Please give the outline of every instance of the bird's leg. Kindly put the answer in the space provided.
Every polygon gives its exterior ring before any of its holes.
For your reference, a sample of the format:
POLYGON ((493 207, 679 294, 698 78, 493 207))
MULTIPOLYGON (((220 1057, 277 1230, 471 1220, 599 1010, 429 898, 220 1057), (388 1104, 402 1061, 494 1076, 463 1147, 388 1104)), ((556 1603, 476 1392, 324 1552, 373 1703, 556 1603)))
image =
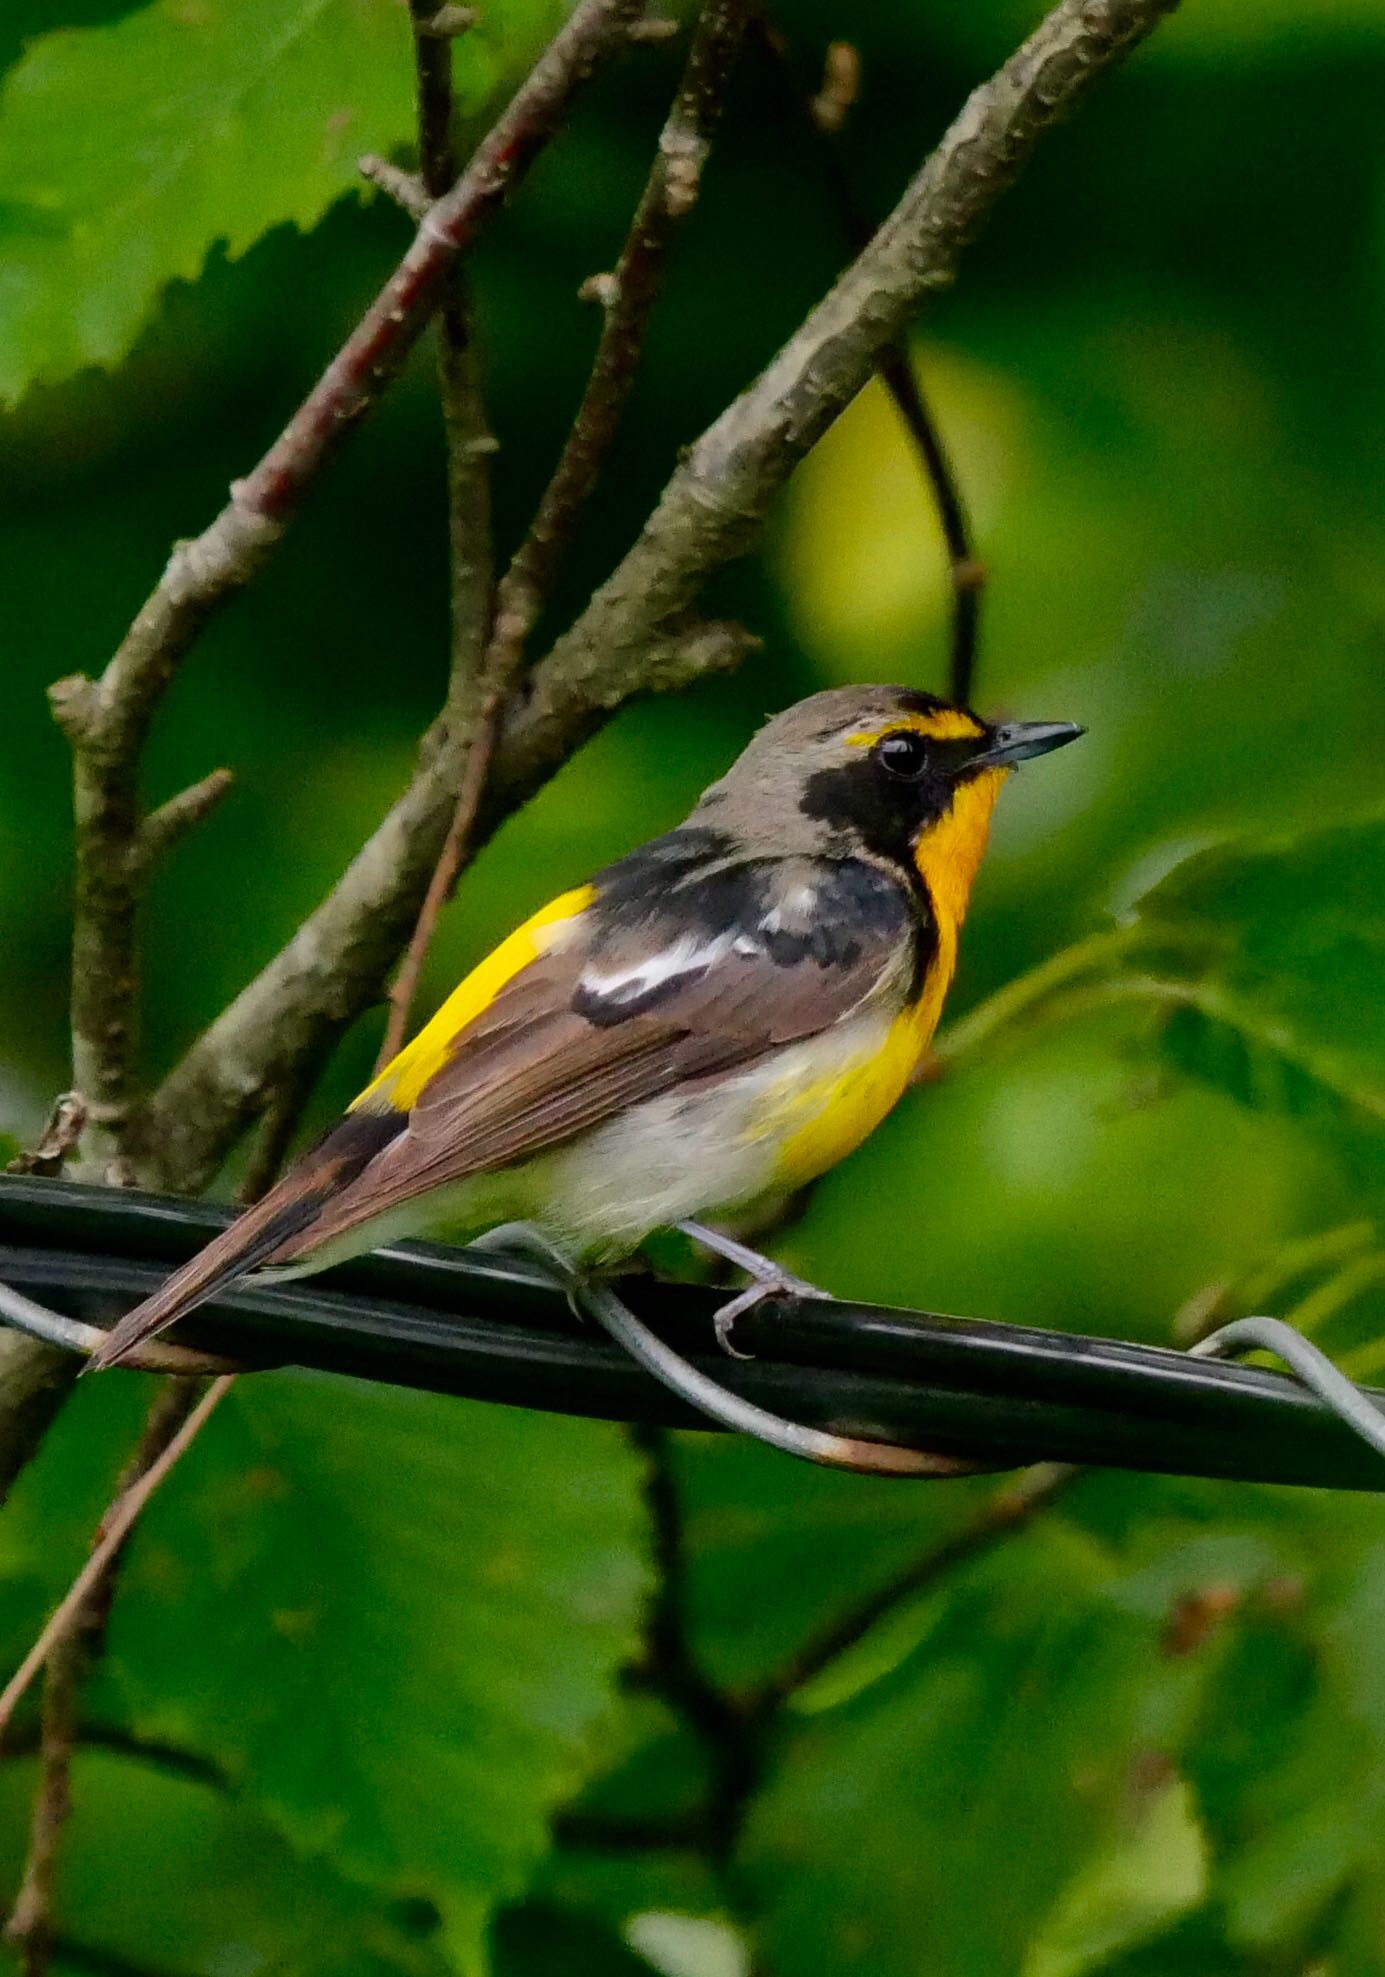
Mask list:
POLYGON ((575 1313, 600 1325, 646 1370, 671 1391, 713 1420, 786 1452, 821 1465, 868 1473, 907 1476, 947 1477, 973 1473, 979 1465, 960 1459, 841 1435, 788 1421, 727 1390, 696 1368, 635 1317, 611 1286, 584 1276, 535 1225, 520 1222, 503 1225, 469 1246, 493 1253, 510 1253, 538 1263, 565 1292, 575 1313))
POLYGON ((685 1220, 676 1225, 690 1240, 743 1270, 752 1279, 748 1287, 725 1303, 715 1314, 714 1324, 718 1341, 723 1351, 736 1359, 753 1358, 732 1343, 731 1330, 738 1318, 767 1298, 776 1296, 823 1297, 831 1295, 787 1272, 765 1255, 714 1228, 695 1221, 685 1220))
POLYGON ((522 1259, 536 1265, 553 1286, 566 1295, 574 1267, 533 1223, 515 1221, 497 1225, 464 1245, 470 1251, 522 1259))

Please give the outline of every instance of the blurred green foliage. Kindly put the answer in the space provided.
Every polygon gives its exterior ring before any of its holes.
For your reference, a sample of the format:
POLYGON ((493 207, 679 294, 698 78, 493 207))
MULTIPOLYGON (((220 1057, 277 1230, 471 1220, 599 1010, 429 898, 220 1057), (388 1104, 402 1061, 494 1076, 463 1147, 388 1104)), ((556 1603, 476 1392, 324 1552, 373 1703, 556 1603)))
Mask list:
MULTIPOLYGON (((687 1640, 709 1690, 631 1675, 652 1563, 639 1460, 612 1429, 268 1375, 231 1397, 132 1549, 107 1653, 90 1687, 58 1898, 61 1970, 162 1976, 476 1971, 488 1916, 495 1977, 876 1977, 1380 1977, 1385 1971, 1385 1680, 1379 1660, 1385 1525, 1373 1500, 1091 1475, 1032 1527, 907 1602, 754 1730, 723 1712, 976 1511, 985 1482, 911 1491, 803 1470, 758 1448, 688 1436, 674 1450, 687 1640)), ((1381 800, 1381 216, 1385 9, 1380 0, 1192 0, 1037 158, 915 344, 990 567, 979 699, 989 708, 1086 722, 1089 738, 1008 789, 968 931, 954 1014, 1104 927, 1132 925, 927 1089, 821 1188, 783 1249, 794 1268, 852 1294, 1156 1339, 1208 1283, 1300 1319, 1378 1373, 1384 1269, 1376 1236, 1385 955, 1381 800)), ((42 701, 51 678, 101 667, 176 536, 203 525, 345 334, 406 237, 394 211, 349 189, 355 152, 405 140, 409 61, 404 13, 386 0, 11 0, 0 35, 0 381, 0 577, 6 658, 0 749, 0 1130, 30 1135, 65 1076, 66 758, 42 701)), ((442 462, 429 363, 421 356, 353 441, 264 577, 216 623, 182 673, 149 752, 156 797, 227 761, 238 789, 159 879, 148 926, 149 1060, 157 1072, 294 928, 392 797, 441 691, 447 628, 442 462)), ((543 897, 676 818, 767 710, 834 680, 945 678, 947 600, 940 544, 906 439, 872 387, 799 472, 763 552, 713 587, 767 642, 742 678, 624 715, 485 851, 434 944, 430 996, 543 897)), ((629 424, 566 574, 556 624, 622 551, 676 454, 790 331, 844 251, 815 153, 758 60, 749 60, 656 324, 629 424)), ((593 329, 576 287, 615 256, 675 74, 676 50, 643 49, 599 80, 471 270, 494 425, 501 545, 517 540, 581 384, 593 329)), ((1031 0, 787 1, 780 15, 808 69, 833 34, 860 42, 866 96, 843 142, 863 207, 880 212, 960 101, 1036 17, 1031 0)), ((0 1522, 0 1642, 10 1667, 74 1568, 138 1422, 143 1382, 83 1388, 0 1522)), ((502 0, 461 54, 471 104, 550 27, 549 0, 502 0)), ((0 1863, 14 1886, 35 1774, 22 1742, 0 1766, 0 1863)), ((313 1125, 362 1080, 379 1020, 348 1039, 323 1084, 313 1125)))

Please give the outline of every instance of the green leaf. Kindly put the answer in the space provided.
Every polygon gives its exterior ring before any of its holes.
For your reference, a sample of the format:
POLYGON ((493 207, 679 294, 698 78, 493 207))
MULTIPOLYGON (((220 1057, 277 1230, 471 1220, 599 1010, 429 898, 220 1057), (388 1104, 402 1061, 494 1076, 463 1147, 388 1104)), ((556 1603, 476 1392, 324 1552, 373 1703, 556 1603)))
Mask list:
MULTIPOLYGON (((158 0, 109 26, 56 32, 37 38, 7 80, 0 107, 0 401, 14 399, 35 380, 58 380, 88 365, 114 364, 127 353, 169 281, 195 279, 218 243, 234 258, 279 224, 309 228, 357 180, 356 161, 365 150, 387 151, 409 141, 414 125, 411 46, 406 9, 394 0, 158 0)), ((503 61, 508 67, 554 12, 551 0, 509 0, 457 44, 458 100, 472 109, 491 91, 503 61)))
POLYGON ((1102 1554, 1072 1531, 1052 1525, 1030 1535, 1024 1548, 996 1558, 947 1600, 919 1658, 848 1706, 814 1719, 792 1739, 780 1769, 751 1815, 742 1863, 761 1904, 768 1962, 783 1977, 916 1976, 920 1970, 946 1971, 949 1977, 1006 1977, 1017 1970, 1059 1887, 1119 1832, 1134 1760, 1158 1749, 1173 1725, 1168 1709, 1188 1672, 1160 1656, 1154 1628, 1109 1598, 1110 1569, 1102 1554))
POLYGON ((1120 1837, 1109 1851, 1090 1862, 1067 1887, 1024 1958, 1022 1977, 1082 1977, 1117 1954, 1156 1934, 1198 1904, 1206 1891, 1207 1866, 1204 1842, 1186 1784, 1172 1778, 1140 1808, 1134 1830, 1120 1837))
POLYGON ((1333 1143, 1377 1164, 1385 1155, 1385 818, 1373 817, 1256 846, 1239 841, 1202 852, 1182 863, 1139 902, 1139 917, 1157 948, 1152 974, 1170 1013, 1162 1033, 1162 1050, 1173 1064, 1256 1108, 1287 1112, 1317 1128, 1333 1143))
MULTIPOLYGON (((414 1917, 334 1874, 324 1862, 305 1862, 261 1817, 214 1785, 120 1753, 81 1748, 73 1764, 74 1815, 64 1833, 56 1913, 60 1943, 86 1955, 59 1956, 59 1967, 82 1971, 110 1968, 176 1970, 192 1977, 312 1977, 448 1977, 449 1966, 427 1936, 427 1916, 414 1917)), ((7 1910, 18 1882, 38 1766, 29 1759, 0 1769, 0 1869, 7 1910)))
POLYGON ((477 1968, 484 1922, 495 1903, 521 1893, 546 1844, 548 1815, 591 1769, 618 1669, 634 1648, 647 1581, 639 1466, 615 1429, 340 1381, 268 1374, 238 1383, 172 1487, 157 1500, 131 1557, 114 1621, 106 1681, 138 1730, 216 1759, 282 1831, 350 1876, 402 1896, 425 1896, 443 1912, 449 1945, 463 1968, 477 1968))

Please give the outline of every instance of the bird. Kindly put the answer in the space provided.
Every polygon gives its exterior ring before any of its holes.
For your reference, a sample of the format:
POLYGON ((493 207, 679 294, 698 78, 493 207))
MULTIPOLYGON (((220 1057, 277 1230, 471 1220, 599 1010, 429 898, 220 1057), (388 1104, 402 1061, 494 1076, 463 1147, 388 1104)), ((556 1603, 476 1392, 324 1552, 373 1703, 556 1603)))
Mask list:
POLYGON ((631 1257, 655 1231, 678 1227, 747 1270, 750 1288, 723 1308, 722 1339, 749 1301, 799 1284, 719 1226, 833 1168, 876 1128, 908 1087, 930 1044, 957 962, 959 936, 1001 786, 1020 763, 1066 745, 1084 731, 1072 722, 996 722, 917 688, 883 685, 821 690, 772 717, 679 824, 555 898, 499 943, 276 1185, 111 1329, 90 1364, 106 1368, 246 1276, 267 1281, 310 1274, 403 1235, 472 1236, 517 1225, 531 1230, 573 1272, 601 1272, 631 1257))

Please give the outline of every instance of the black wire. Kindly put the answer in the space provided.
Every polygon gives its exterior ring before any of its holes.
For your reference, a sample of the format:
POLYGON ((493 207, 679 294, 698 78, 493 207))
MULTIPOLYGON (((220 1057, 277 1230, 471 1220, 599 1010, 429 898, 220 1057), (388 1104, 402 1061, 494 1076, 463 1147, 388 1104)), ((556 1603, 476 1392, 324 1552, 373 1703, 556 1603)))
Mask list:
MULTIPOLYGON (((738 1321, 737 1341, 757 1358, 734 1362, 716 1348, 712 1318, 725 1292, 628 1277, 620 1290, 638 1316, 731 1391, 796 1422, 1005 1467, 1046 1459, 1206 1477, 1385 1490, 1385 1464, 1310 1391, 1279 1373, 1121 1341, 823 1299, 768 1301, 738 1321)), ((296 1365, 551 1411, 673 1426, 705 1426, 608 1340, 577 1324, 561 1294, 535 1269, 500 1258, 419 1243, 382 1250, 319 1278, 275 1287, 238 1286, 176 1332, 187 1341, 259 1366, 296 1365)), ((107 1324, 224 1226, 230 1215, 218 1207, 32 1177, 0 1177, 0 1280, 74 1315, 107 1324)))

